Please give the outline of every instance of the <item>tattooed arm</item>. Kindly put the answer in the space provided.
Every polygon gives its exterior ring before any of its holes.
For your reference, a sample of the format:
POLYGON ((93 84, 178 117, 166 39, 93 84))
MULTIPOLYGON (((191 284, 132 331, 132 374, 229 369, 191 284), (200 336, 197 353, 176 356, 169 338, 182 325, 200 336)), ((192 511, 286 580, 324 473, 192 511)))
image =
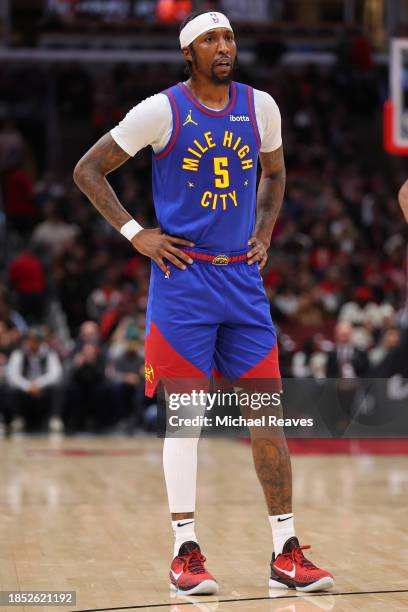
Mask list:
POLYGON ((106 179, 106 175, 120 166, 129 159, 129 155, 118 146, 109 133, 105 135, 91 147, 79 161, 74 170, 74 181, 81 190, 89 199, 95 207, 105 218, 109 223, 119 231, 124 224, 132 219, 131 215, 126 211, 119 201, 115 193, 106 179))
POLYGON ((285 186, 285 167, 282 147, 279 147, 277 150, 265 153, 260 153, 260 160, 262 171, 257 194, 257 217, 254 233, 249 242, 252 247, 248 254, 248 262, 250 265, 258 261, 260 270, 265 266, 267 259, 267 251, 269 247, 274 226, 282 204, 285 186))
MULTIPOLYGON (((120 166, 129 159, 129 155, 119 147, 109 133, 95 143, 79 161, 76 165, 73 176, 76 184, 108 222, 119 231, 122 226, 132 219, 131 215, 127 212, 118 199, 114 191, 107 180, 106 175, 120 166)), ((164 234, 158 229, 142 229, 132 240, 132 245, 141 253, 153 259, 165 274, 170 274, 170 269, 164 259, 171 261, 177 268, 186 269, 185 263, 192 263, 192 259, 174 245, 194 246, 192 242, 164 234)))

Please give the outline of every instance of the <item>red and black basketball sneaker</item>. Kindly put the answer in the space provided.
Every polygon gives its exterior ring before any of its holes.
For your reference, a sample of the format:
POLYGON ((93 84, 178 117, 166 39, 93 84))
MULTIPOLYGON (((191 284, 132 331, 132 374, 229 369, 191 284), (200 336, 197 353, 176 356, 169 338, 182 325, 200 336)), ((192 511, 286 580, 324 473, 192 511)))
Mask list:
POLYGON ((204 565, 206 559, 201 553, 200 546, 195 542, 189 541, 182 544, 177 555, 173 560, 170 571, 171 588, 184 595, 207 594, 209 595, 218 593, 218 585, 215 579, 206 569, 204 565))
POLYGON ((291 588, 301 591, 307 592, 325 590, 331 588, 334 584, 333 576, 328 572, 317 567, 311 562, 305 558, 302 551, 311 547, 309 546, 300 546, 297 537, 291 537, 284 545, 282 553, 275 558, 275 554, 273 553, 271 564, 271 576, 269 582, 269 588, 291 588))

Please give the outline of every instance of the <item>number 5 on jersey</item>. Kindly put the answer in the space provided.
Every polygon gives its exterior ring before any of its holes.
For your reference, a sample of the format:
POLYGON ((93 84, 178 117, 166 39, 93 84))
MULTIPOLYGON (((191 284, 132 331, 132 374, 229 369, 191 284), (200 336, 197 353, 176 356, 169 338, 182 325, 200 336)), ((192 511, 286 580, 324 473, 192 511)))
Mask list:
POLYGON ((227 188, 230 186, 230 182, 228 166, 228 157, 216 157, 213 159, 214 165, 214 173, 216 177, 215 180, 215 187, 220 188, 227 188))

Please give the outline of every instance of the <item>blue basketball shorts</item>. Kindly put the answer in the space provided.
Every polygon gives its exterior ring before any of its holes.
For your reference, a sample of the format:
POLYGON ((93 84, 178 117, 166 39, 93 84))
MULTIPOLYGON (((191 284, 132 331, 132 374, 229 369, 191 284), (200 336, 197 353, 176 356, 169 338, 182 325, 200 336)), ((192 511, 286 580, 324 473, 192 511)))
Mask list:
POLYGON ((257 264, 248 265, 246 251, 218 255, 208 254, 196 248, 188 249, 195 261, 182 271, 170 263, 171 275, 167 279, 158 266, 152 261, 146 325, 145 362, 146 395, 153 396, 160 381, 168 381, 206 379, 212 377, 226 379, 239 386, 253 379, 268 381, 268 389, 281 390, 276 333, 270 314, 270 307, 257 264))

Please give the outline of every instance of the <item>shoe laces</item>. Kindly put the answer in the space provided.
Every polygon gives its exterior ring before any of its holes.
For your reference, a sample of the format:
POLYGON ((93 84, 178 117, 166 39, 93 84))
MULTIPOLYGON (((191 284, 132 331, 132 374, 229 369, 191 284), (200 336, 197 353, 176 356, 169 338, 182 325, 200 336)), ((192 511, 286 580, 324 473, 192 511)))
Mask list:
POLYGON ((300 546, 293 549, 290 553, 286 553, 284 556, 287 558, 291 559, 293 563, 297 563, 306 569, 313 570, 311 569, 316 569, 316 566, 303 555, 303 550, 311 548, 311 545, 303 545, 305 546, 300 546))
POLYGON ((207 559, 197 551, 199 550, 193 550, 192 553, 187 556, 184 560, 184 570, 188 570, 190 573, 195 574, 205 573, 204 563, 207 559))

